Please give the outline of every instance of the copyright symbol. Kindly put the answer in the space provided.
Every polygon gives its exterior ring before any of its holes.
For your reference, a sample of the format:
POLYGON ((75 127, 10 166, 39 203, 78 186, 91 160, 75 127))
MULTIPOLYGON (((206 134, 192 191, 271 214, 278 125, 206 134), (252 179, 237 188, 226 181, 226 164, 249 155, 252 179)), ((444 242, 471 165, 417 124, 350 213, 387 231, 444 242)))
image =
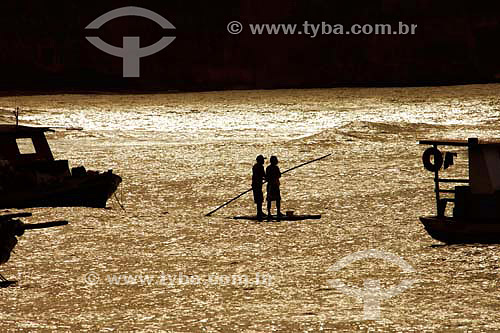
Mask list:
POLYGON ((89 285, 97 285, 99 282, 100 278, 98 274, 94 272, 90 272, 86 274, 85 274, 84 278, 85 282, 89 285))
POLYGON ((238 21, 233 21, 228 24, 227 29, 229 33, 234 35, 239 34, 241 33, 243 29, 243 24, 238 21))

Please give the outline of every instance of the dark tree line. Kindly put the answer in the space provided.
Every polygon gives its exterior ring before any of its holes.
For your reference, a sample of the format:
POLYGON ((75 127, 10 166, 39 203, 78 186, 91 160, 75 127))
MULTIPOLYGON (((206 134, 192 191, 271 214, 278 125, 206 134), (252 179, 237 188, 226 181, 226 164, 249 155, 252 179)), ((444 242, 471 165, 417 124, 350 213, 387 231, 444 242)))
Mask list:
MULTIPOLYGON (((99 2, 18 0, 1 2, 0 7, 0 39, 2 43, 0 55, 0 90, 26 89, 43 90, 115 89, 164 90, 175 89, 188 90, 250 88, 314 87, 374 85, 407 85, 491 82, 500 80, 500 30, 499 3, 475 1, 388 0, 350 1, 316 0, 261 1, 255 0, 203 2, 172 0, 121 1, 113 0, 99 2), (96 49, 85 40, 85 26, 103 13, 127 5, 139 5, 163 15, 177 27, 176 31, 167 33, 177 37, 176 41, 165 50, 141 61, 141 79, 122 79, 122 60, 106 54, 96 49), (396 25, 400 21, 419 24, 416 36, 319 36, 313 39, 308 36, 253 36, 246 30, 239 36, 227 34, 226 24, 234 19, 246 23, 280 23, 325 22, 346 24, 387 23, 396 25)), ((120 47, 123 36, 140 36, 142 45, 152 44, 166 34, 155 23, 139 18, 123 18, 107 23, 97 34, 109 43, 120 47)))

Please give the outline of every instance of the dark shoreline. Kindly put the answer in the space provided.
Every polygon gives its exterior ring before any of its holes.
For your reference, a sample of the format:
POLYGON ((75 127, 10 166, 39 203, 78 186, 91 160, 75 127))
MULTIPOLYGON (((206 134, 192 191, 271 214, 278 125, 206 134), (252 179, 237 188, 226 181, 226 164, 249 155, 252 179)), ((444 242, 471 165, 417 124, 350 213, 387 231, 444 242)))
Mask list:
POLYGON ((467 82, 449 82, 445 83, 433 82, 417 84, 350 84, 306 86, 297 87, 295 86, 280 86, 269 88, 261 88, 238 86, 240 87, 219 87, 194 89, 125 89, 119 88, 97 89, 53 89, 49 90, 35 89, 17 89, 0 91, 0 97, 32 96, 69 94, 70 95, 126 95, 171 94, 194 93, 230 91, 275 90, 297 90, 320 89, 362 88, 411 88, 434 87, 446 87, 476 85, 500 84, 500 79, 496 80, 478 80, 467 82))

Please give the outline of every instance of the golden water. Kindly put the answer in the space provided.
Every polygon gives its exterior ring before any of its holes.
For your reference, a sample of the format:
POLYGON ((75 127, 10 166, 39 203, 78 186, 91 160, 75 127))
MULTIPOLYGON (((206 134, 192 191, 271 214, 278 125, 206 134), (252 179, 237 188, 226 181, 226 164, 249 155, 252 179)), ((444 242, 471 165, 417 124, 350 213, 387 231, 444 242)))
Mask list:
MULTIPOLYGON (((419 138, 500 137, 500 85, 431 88, 250 91, 148 95, 62 95, 0 98, 0 107, 23 106, 21 121, 26 124, 83 127, 83 131, 60 131, 47 135, 56 157, 95 170, 112 169, 124 178, 117 194, 127 210, 123 211, 114 199, 108 202, 109 209, 71 208, 29 209, 34 215, 26 223, 65 219, 71 222, 67 227, 25 233, 8 264, 1 267, 2 275, 19 281, 15 287, 0 289, 0 330, 122 331, 127 330, 163 330, 175 332, 222 331, 266 332, 273 331, 496 331, 500 330, 499 245, 437 246, 420 225, 417 217, 434 213, 432 176, 422 168, 420 160, 424 147, 416 145, 419 138), (274 223, 230 220, 231 215, 255 213, 251 193, 208 218, 204 214, 251 186, 250 171, 256 154, 278 155, 282 170, 332 152, 333 157, 289 173, 282 180, 283 207, 298 213, 323 213, 322 220, 274 223), (328 284, 330 279, 340 279, 349 286, 363 287, 364 279, 379 279, 385 289, 408 278, 419 280, 409 290, 382 302, 379 321, 363 321, 363 303, 328 284), (336 272, 327 270, 341 258, 370 248, 398 255, 416 270, 406 275, 396 264, 366 258, 336 272), (271 283, 255 285, 211 283, 210 276, 245 275, 252 278, 258 274, 272 277, 271 283), (107 279, 114 274, 155 276, 153 283, 112 284, 107 279), (200 284, 184 283, 188 276, 200 278, 200 284), (161 275, 175 279, 173 283, 158 281, 161 275)), ((459 175, 465 164, 465 156, 460 153, 454 171, 459 175)), ((1 116, 2 122, 11 121, 7 113, 1 116)))

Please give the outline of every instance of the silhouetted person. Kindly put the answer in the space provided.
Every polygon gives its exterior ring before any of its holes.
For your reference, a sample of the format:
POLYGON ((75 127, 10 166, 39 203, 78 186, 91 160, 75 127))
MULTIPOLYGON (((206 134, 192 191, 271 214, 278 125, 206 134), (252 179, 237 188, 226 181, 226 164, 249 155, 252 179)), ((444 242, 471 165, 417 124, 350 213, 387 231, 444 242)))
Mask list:
POLYGON ((253 165, 252 172, 252 186, 254 201, 257 207, 257 216, 260 221, 264 216, 262 209, 264 199, 262 190, 263 182, 266 178, 266 174, 264 168, 264 162, 265 158, 260 154, 256 159, 257 163, 253 165))
POLYGON ((281 178, 281 172, 278 166, 278 160, 276 156, 271 156, 270 161, 270 165, 266 169, 266 178, 268 182, 267 187, 267 204, 268 216, 271 217, 271 207, 272 201, 276 201, 277 212, 277 216, 280 217, 285 216, 281 212, 280 207, 281 198, 280 191, 280 183, 279 179, 281 178))

